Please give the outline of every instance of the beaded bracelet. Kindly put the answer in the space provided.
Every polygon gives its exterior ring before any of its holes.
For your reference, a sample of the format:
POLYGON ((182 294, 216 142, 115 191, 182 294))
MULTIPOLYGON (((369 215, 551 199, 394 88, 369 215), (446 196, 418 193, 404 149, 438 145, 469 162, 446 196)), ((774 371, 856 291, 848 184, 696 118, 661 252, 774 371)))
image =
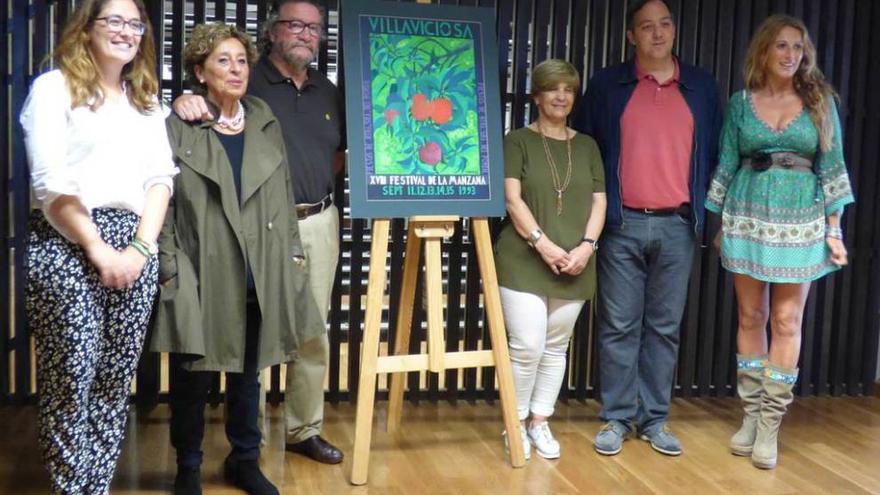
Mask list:
POLYGON ((843 239, 843 233, 842 228, 838 226, 826 225, 826 237, 841 240, 843 239))
POLYGON ((138 242, 147 250, 149 254, 153 255, 154 254, 158 254, 158 245, 154 242, 149 241, 137 236, 134 236, 133 240, 138 242))
POLYGON ((129 245, 145 257, 149 259, 150 255, 148 249, 140 242, 136 239, 133 239, 129 245))

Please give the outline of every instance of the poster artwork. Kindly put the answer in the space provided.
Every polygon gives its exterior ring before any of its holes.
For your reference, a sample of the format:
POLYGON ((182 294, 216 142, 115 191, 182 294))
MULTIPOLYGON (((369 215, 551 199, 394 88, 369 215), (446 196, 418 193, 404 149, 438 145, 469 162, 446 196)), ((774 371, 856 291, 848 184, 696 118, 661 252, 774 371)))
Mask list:
POLYGON ((480 24, 475 22, 403 18, 386 16, 361 16, 361 34, 367 38, 361 45, 369 47, 363 90, 369 115, 364 115, 367 152, 368 199, 407 199, 438 198, 464 200, 486 199, 490 196, 485 96, 484 82, 477 68, 480 54, 480 24))
POLYGON ((504 214, 504 172, 501 131, 503 116, 500 106, 497 51, 493 9, 447 5, 431 5, 365 0, 345 0, 342 10, 347 127, 349 154, 350 215, 354 218, 395 218, 419 215, 448 215, 478 217, 500 216, 504 214))

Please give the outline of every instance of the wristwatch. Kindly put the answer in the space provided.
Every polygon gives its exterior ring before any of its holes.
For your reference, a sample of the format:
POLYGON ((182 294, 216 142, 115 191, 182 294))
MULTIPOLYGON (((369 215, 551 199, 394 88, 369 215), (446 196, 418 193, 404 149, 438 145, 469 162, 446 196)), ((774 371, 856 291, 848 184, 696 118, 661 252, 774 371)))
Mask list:
POLYGON ((590 244, 594 252, 598 250, 598 241, 594 239, 587 237, 583 237, 581 241, 581 243, 585 243, 590 244))
POLYGON ((540 228, 536 228, 530 232, 529 231, 527 243, 533 248, 540 239, 544 234, 540 228))

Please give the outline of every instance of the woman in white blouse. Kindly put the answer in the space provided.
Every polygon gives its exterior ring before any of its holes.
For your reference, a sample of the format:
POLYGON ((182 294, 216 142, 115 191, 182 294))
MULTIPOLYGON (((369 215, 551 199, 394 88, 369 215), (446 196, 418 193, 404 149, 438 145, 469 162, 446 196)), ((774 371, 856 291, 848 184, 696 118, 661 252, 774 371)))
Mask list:
POLYGON ((20 118, 25 134, 34 198, 27 249, 26 306, 29 324, 35 335, 39 400, 39 438, 53 493, 108 493, 125 426, 130 384, 134 375, 157 286, 157 238, 172 190, 172 177, 176 173, 165 131, 163 112, 157 98, 156 60, 149 18, 141 0, 84 0, 70 19, 53 54, 57 69, 40 76, 34 82, 20 118))

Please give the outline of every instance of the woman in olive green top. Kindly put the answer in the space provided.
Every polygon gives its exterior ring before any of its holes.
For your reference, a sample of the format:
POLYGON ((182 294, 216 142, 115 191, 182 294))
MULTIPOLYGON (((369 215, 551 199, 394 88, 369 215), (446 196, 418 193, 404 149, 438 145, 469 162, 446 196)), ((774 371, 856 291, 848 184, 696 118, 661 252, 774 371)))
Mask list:
POLYGON ((509 222, 504 227, 495 245, 502 306, 509 336, 510 354, 516 387, 519 418, 523 423, 519 434, 528 459, 533 444, 539 456, 558 459, 561 448, 550 431, 547 419, 552 413, 564 376, 566 352, 575 322, 585 301, 594 295, 596 283, 594 254, 604 222, 606 203, 603 168, 599 151, 594 140, 567 127, 566 123, 579 87, 579 77, 573 65, 561 60, 547 60, 536 67, 532 76, 533 96, 539 118, 526 128, 513 131, 505 137, 504 148, 506 177, 505 191, 509 222))

